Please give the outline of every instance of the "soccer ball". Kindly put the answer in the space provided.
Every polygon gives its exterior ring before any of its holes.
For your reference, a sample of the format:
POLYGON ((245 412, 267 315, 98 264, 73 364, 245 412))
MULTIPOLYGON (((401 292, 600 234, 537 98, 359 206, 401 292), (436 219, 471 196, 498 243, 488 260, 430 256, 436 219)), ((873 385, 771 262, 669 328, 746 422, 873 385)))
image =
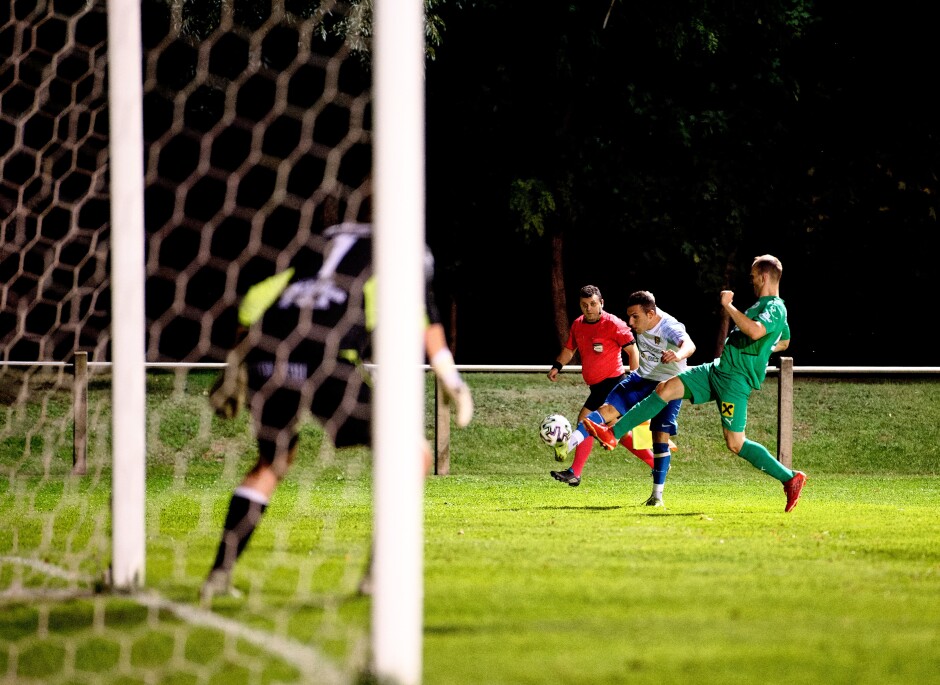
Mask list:
POLYGON ((572 433, 572 428, 570 423, 567 418, 560 414, 552 414, 544 418, 540 426, 539 433, 540 438, 549 446, 553 447, 558 444, 567 443, 572 433))

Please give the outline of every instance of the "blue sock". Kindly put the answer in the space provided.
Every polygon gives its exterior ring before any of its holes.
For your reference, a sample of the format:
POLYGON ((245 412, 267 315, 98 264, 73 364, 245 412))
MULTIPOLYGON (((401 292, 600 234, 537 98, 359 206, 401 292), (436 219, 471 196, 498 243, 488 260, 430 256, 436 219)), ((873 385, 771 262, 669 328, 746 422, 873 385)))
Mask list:
MULTIPOLYGON (((603 425, 606 423, 598 411, 595 410, 589 413, 585 418, 589 419, 596 424, 603 425)), ((590 436, 589 432, 586 429, 583 422, 578 424, 577 429, 585 439, 590 436)))
POLYGON ((671 454, 668 443, 656 443, 653 445, 654 459, 654 463, 652 471, 653 483, 656 485, 661 485, 665 483, 671 460, 671 454))

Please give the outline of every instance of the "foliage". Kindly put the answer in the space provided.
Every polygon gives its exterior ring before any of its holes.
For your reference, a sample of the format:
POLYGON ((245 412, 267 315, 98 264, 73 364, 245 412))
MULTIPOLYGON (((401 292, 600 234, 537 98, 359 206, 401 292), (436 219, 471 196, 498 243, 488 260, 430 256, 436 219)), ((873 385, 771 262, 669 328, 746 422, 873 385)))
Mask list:
MULTIPOLYGON (((473 260, 475 244, 527 244, 548 216, 537 212, 532 197, 520 204, 518 190, 535 180, 556 199, 553 217, 565 238, 565 286, 569 292, 581 284, 609 278, 607 289, 649 287, 680 298, 687 312, 714 317, 718 289, 744 283, 751 256, 771 251, 803 273, 823 272, 834 255, 865 264, 877 253, 894 293, 903 292, 928 307, 929 265, 903 256, 908 244, 922 245, 927 255, 940 246, 936 225, 940 148, 936 103, 929 102, 916 65, 930 62, 929 20, 912 7, 855 9, 807 0, 764 0, 748 4, 693 0, 676 3, 614 3, 485 3, 441 8, 449 29, 436 61, 428 67, 430 228, 463 259, 468 274, 495 260, 490 250, 473 260), (612 269, 597 255, 630 254, 612 269), (877 48, 865 37, 880 36, 877 48)), ((814 279, 786 279, 787 302, 804 311, 804 332, 816 328, 814 279)), ((512 282, 519 289, 532 282, 530 300, 549 301, 546 259, 537 259, 512 282)), ((870 355, 841 346, 816 363, 870 363, 870 355)), ((867 299, 888 304, 887 291, 877 288, 867 299)), ((542 357, 551 354, 554 337, 547 335, 542 357)), ((872 330, 863 348, 878 337, 872 330)))
MULTIPOLYGON (((532 138, 533 156, 510 160, 507 172, 525 178, 526 170, 536 165, 547 186, 561 185, 570 174, 581 207, 595 207, 615 219, 598 224, 596 213, 571 212, 574 233, 583 222, 624 232, 652 222, 693 232, 701 242, 703 228, 726 242, 730 228, 732 241, 749 219, 747 208, 753 201, 754 156, 775 143, 781 134, 779 122, 766 118, 766 103, 775 100, 785 103, 798 89, 788 63, 779 57, 801 35, 809 18, 777 2, 766 2, 744 13, 725 3, 693 3, 652 6, 618 3, 604 28, 587 5, 567 5, 563 11, 543 9, 554 29, 520 43, 518 54, 511 51, 513 43, 504 43, 501 54, 506 90, 520 99, 533 93, 541 122, 522 134, 532 138), (613 194, 624 210, 611 212, 610 202, 602 202, 600 193, 613 194), (534 74, 531 65, 541 52, 544 75, 534 74), (535 152, 535 145, 542 145, 545 153, 535 152)), ((513 108, 497 110, 497 116, 514 116, 513 108)))
POLYGON ((510 208, 520 216, 521 222, 520 229, 527 239, 541 237, 545 234, 547 222, 556 209, 556 203, 554 197, 542 181, 535 179, 515 179, 512 183, 510 198, 510 208))
MULTIPOLYGON (((333 36, 347 42, 351 50, 360 54, 367 62, 371 55, 371 41, 373 34, 373 0, 353 0, 343 3, 332 0, 286 0, 284 20, 289 24, 298 20, 313 18, 317 20, 321 39, 333 36)), ((181 19, 180 35, 198 43, 220 27, 226 14, 230 14, 233 26, 250 30, 258 28, 271 17, 272 7, 270 0, 155 0, 178 12, 181 19)), ((429 58, 434 59, 436 47, 443 41, 444 21, 434 9, 447 0, 424 0, 426 49, 429 58)))

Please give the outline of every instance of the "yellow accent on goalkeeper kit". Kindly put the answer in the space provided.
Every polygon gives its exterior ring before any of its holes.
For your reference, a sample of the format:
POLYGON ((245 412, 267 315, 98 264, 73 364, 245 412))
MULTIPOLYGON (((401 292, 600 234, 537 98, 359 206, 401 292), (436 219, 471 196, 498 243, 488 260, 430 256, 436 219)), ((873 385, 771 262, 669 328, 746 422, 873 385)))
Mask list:
POLYGON ((287 286, 294 273, 293 267, 268 278, 252 286, 245 295, 239 308, 238 315, 239 323, 246 327, 250 326, 260 319, 267 310, 277 299, 287 286))

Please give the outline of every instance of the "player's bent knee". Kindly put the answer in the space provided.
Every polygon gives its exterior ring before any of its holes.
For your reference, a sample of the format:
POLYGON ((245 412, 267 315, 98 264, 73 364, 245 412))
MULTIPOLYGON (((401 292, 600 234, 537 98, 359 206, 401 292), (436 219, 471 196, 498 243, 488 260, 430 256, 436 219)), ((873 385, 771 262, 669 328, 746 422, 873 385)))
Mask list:
POLYGON ((739 455, 745 441, 743 434, 728 434, 725 436, 726 440, 726 444, 729 450, 736 455, 739 455))
POLYGON ((682 397, 684 390, 684 386, 678 378, 674 377, 668 380, 660 382, 656 387, 655 392, 663 401, 668 402, 682 397))

